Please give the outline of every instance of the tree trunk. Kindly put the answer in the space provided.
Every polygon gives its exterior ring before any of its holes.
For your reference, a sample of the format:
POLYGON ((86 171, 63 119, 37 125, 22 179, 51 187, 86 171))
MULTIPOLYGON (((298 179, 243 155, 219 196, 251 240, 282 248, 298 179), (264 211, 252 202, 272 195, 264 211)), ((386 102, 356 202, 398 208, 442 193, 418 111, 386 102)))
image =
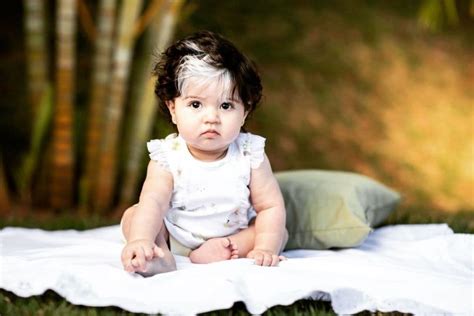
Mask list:
POLYGON ((97 169, 97 186, 95 191, 94 208, 102 212, 106 209, 111 206, 116 181, 117 171, 117 155, 118 141, 120 136, 121 130, 120 130, 126 93, 127 81, 128 76, 133 44, 135 40, 133 36, 133 27, 142 6, 142 1, 138 0, 129 0, 122 2, 119 15, 117 39, 113 57, 113 71, 111 81, 109 102, 107 105, 104 126, 101 137, 101 145, 99 151, 99 159, 97 169))
POLYGON ((76 14, 76 0, 58 0, 57 5, 56 48, 57 53, 55 101, 55 110, 53 120, 53 139, 52 141, 53 151, 51 177, 51 205, 55 208, 67 208, 72 206, 73 198, 73 186, 74 182, 73 175, 74 160, 73 149, 73 105, 75 54, 76 14))
POLYGON ((136 197, 137 184, 142 172, 141 164, 145 149, 145 143, 150 136, 157 109, 157 104, 154 92, 154 86, 156 78, 151 77, 152 61, 152 52, 154 51, 156 55, 161 54, 171 40, 175 27, 178 15, 183 2, 180 0, 168 0, 160 12, 155 18, 148 29, 145 34, 145 44, 141 51, 144 56, 139 57, 145 61, 140 72, 140 79, 132 88, 132 109, 131 122, 128 134, 126 151, 129 155, 126 159, 123 184, 121 188, 120 201, 120 205, 127 205, 132 203, 136 197))
POLYGON ((79 202, 82 209, 90 206, 89 200, 92 192, 94 192, 96 185, 95 181, 96 179, 99 145, 105 111, 104 110, 108 100, 110 84, 111 61, 111 57, 116 8, 116 0, 100 0, 97 22, 98 28, 95 43, 95 47, 94 64, 91 85, 91 98, 89 107, 88 118, 87 136, 85 152, 85 166, 80 185, 80 195, 79 202))

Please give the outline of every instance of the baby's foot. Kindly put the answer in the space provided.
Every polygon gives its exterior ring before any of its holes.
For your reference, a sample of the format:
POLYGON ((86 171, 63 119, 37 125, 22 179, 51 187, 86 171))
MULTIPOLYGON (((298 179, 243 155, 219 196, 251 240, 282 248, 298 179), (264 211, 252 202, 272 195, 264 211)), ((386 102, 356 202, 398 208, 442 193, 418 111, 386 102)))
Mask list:
MULTIPOLYGON (((138 271, 134 271, 137 273, 145 277, 149 277, 161 273, 169 272, 177 270, 176 263, 174 257, 168 249, 162 249, 164 254, 163 257, 159 257, 155 256, 152 260, 147 260, 145 265, 145 269, 138 271)), ((134 260, 136 259, 132 259, 132 261, 134 260)))
POLYGON ((239 252, 236 244, 232 242, 230 238, 225 237, 223 238, 216 238, 210 239, 205 242, 198 248, 192 251, 189 256, 191 262, 196 263, 208 263, 238 258, 239 252))

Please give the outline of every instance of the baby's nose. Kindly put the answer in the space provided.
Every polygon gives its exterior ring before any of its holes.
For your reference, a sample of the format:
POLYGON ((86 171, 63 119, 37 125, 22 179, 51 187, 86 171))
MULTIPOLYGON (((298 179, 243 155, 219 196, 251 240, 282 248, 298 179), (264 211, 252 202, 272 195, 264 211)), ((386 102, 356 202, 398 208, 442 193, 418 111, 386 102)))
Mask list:
POLYGON ((207 109, 205 115, 205 120, 206 122, 210 122, 214 123, 219 121, 219 115, 218 110, 212 107, 211 107, 207 109))

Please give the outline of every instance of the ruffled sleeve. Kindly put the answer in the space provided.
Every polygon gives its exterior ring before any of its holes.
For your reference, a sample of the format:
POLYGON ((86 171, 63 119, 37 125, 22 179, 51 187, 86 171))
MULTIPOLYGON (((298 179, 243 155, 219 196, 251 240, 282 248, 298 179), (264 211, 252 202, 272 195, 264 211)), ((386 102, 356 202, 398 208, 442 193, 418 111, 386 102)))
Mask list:
POLYGON ((166 140, 160 139, 157 139, 147 142, 147 146, 149 153, 149 155, 150 159, 157 162, 168 171, 170 170, 169 159, 166 140))
POLYGON ((263 137, 249 133, 239 135, 239 144, 241 148, 241 152, 242 152, 244 156, 249 157, 250 161, 251 168, 254 169, 258 168, 263 161, 265 152, 264 150, 265 144, 266 139, 263 137))

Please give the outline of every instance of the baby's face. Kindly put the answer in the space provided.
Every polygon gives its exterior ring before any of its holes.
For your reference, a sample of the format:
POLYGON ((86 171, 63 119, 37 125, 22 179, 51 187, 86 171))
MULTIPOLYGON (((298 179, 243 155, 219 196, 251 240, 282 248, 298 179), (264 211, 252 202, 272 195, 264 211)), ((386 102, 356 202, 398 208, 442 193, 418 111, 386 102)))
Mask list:
POLYGON ((173 122, 177 127, 179 134, 186 142, 191 153, 197 158, 203 160, 213 160, 225 153, 228 147, 238 136, 242 125, 244 124, 247 113, 239 97, 231 96, 229 91, 224 91, 224 86, 215 81, 203 86, 198 84, 197 79, 189 79, 197 82, 191 82, 181 96, 175 98, 173 102, 168 103, 173 122))

